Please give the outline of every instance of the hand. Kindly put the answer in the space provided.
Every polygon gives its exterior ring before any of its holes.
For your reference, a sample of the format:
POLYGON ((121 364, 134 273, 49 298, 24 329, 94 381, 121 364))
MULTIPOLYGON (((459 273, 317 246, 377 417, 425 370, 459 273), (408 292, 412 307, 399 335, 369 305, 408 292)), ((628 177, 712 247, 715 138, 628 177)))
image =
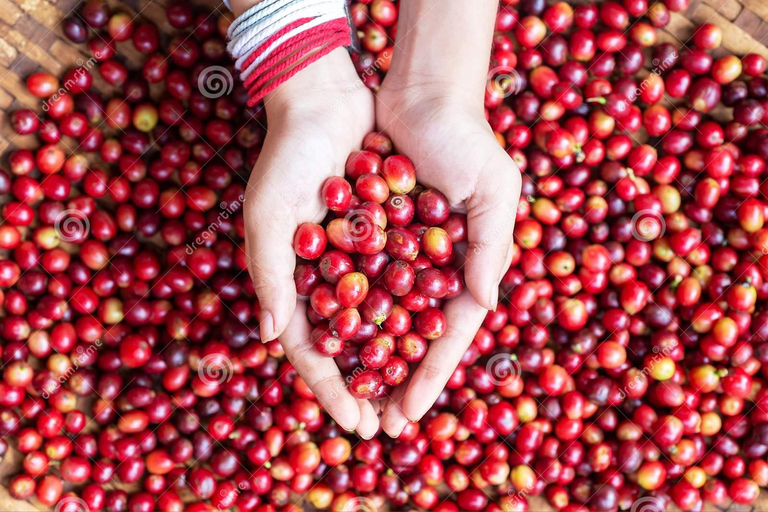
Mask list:
POLYGON ((244 201, 245 240, 250 272, 261 308, 260 331, 262 342, 279 338, 288 358, 331 416, 346 430, 357 430, 363 438, 371 438, 378 430, 378 417, 370 402, 356 399, 349 393, 334 360, 317 353, 310 341, 311 328, 306 317, 306 304, 297 295, 293 276, 296 258, 292 245, 297 226, 306 222, 320 223, 327 212, 319 193, 326 178, 343 175, 346 160, 350 152, 359 148, 364 137, 374 126, 373 96, 359 80, 346 49, 340 48, 306 68, 282 85, 265 100, 269 129, 259 158, 252 172, 244 201))
POLYGON ((448 329, 444 335, 431 343, 427 355, 419 364, 407 385, 399 386, 383 406, 382 427, 390 436, 397 437, 409 421, 418 421, 429 409, 442 391, 489 310, 497 307, 499 282, 509 267, 512 256, 514 222, 521 189, 521 176, 518 168, 499 144, 483 115, 482 96, 439 88, 429 82, 419 83, 390 74, 376 97, 376 127, 390 136, 398 153, 403 154, 414 162, 418 182, 426 186, 436 188, 446 195, 453 209, 467 214, 468 228, 468 244, 464 269, 467 291, 446 303, 445 307, 448 329))

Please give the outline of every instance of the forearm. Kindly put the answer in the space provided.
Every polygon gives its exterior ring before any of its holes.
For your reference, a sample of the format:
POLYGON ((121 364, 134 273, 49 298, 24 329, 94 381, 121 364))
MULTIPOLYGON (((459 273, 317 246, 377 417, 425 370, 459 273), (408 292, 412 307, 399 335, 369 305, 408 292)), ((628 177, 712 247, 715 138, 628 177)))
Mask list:
POLYGON ((285 2, 271 2, 263 0, 230 0, 230 6, 234 14, 243 24, 230 29, 233 41, 229 43, 230 51, 237 60, 236 65, 247 87, 252 88, 251 92, 266 89, 263 94, 264 102, 268 114, 272 111, 296 110, 303 103, 316 110, 319 102, 325 103, 325 111, 334 106, 329 104, 343 99, 345 90, 354 90, 359 79, 346 49, 340 46, 349 35, 343 8, 344 0, 320 3, 304 0, 285 2), (243 15, 255 6, 260 13, 243 15), (277 68, 283 63, 289 63, 287 67, 277 68))
POLYGON ((267 96, 265 103, 268 119, 277 115, 288 117, 293 114, 301 116, 309 112, 320 115, 331 115, 354 94, 366 91, 355 70, 347 49, 342 47, 334 50, 298 73, 267 96))
POLYGON ((231 9, 236 17, 240 15, 253 6, 259 4, 262 0, 230 0, 231 9))
POLYGON ((239 16, 248 9, 253 6, 261 2, 263 0, 230 0, 230 5, 233 13, 235 17, 239 16))
POLYGON ((468 96, 482 101, 492 43, 493 31, 498 4, 496 0, 403 0, 400 5, 396 47, 390 73, 400 80, 428 87, 432 84, 449 92, 468 96))

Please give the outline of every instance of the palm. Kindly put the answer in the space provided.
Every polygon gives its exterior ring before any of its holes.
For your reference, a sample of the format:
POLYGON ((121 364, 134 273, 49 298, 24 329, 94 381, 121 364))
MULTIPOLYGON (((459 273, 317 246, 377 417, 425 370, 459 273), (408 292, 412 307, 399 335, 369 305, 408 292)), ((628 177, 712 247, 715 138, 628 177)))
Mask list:
POLYGON ((468 290, 444 305, 449 328, 441 338, 432 342, 427 355, 419 365, 406 386, 400 386, 383 404, 382 426, 390 435, 397 436, 409 420, 417 421, 431 406, 442 390, 485 317, 487 310, 495 306, 500 275, 487 275, 508 267, 511 254, 511 232, 514 222, 520 187, 519 171, 497 142, 487 123, 481 115, 444 105, 440 102, 419 101, 409 104, 403 101, 403 92, 383 89, 377 97, 377 127, 390 135, 398 152, 413 160, 419 182, 444 193, 454 210, 467 214, 469 242, 464 269, 468 290))
MULTIPOLYGON (((466 210, 465 203, 472 191, 481 173, 487 165, 489 155, 497 156, 501 148, 497 144, 487 123, 482 119, 460 112, 455 112, 439 107, 431 111, 432 106, 425 104, 399 112, 388 105, 379 97, 377 101, 377 126, 390 135, 398 152, 406 155, 414 162, 420 183, 441 190, 456 210, 466 210)), ((501 157, 507 156, 501 151, 501 157)))
POLYGON ((328 177, 343 175, 346 159, 350 152, 359 148, 365 135, 373 129, 374 119, 372 94, 363 88, 350 97, 338 110, 329 108, 337 95, 311 102, 319 107, 317 111, 302 109, 300 113, 289 112, 279 118, 271 119, 268 134, 261 153, 250 179, 245 207, 246 243, 250 273, 261 303, 266 295, 274 314, 287 323, 284 329, 275 329, 290 361, 326 409, 338 423, 348 430, 357 429, 363 437, 372 437, 378 429, 378 418, 370 402, 357 400, 349 393, 334 361, 321 355, 312 347, 310 336, 312 328, 307 319, 305 301, 298 297, 293 282, 295 256, 292 245, 292 236, 300 224, 307 222, 320 222, 328 212, 318 192, 328 177))
MULTIPOLYGON (((248 250, 251 275, 257 280, 260 275, 266 277, 273 269, 252 268, 259 263, 258 250, 259 241, 265 239, 279 240, 285 238, 286 229, 292 234, 298 225, 305 222, 320 222, 328 212, 318 192, 330 176, 343 176, 346 160, 350 152, 359 148, 365 135, 370 132, 374 124, 373 99, 369 91, 364 89, 355 94, 343 108, 335 111, 302 112, 300 121, 294 121, 290 114, 270 122, 268 133, 261 153, 249 180, 246 210, 246 223, 254 224, 254 229, 247 229, 245 239, 248 250), (263 212, 268 212, 283 223, 265 221, 249 217, 261 216, 263 212)), ((272 251, 273 247, 264 244, 264 250, 272 251)))

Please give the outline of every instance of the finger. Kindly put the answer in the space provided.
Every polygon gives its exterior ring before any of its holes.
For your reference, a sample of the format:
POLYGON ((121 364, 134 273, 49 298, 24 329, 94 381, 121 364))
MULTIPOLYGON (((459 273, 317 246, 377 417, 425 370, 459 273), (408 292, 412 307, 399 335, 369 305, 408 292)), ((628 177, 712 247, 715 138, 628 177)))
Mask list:
POLYGON ((514 240, 513 243, 509 246, 502 269, 501 275, 499 279, 499 287, 502 279, 509 269, 514 256, 515 248, 514 240))
POLYGON ((507 257, 513 241, 514 225, 521 187, 521 176, 514 163, 505 152, 497 146, 488 150, 502 153, 489 159, 487 165, 491 167, 484 174, 495 179, 480 181, 467 202, 467 216, 469 245, 466 256, 465 278, 467 287, 478 303, 487 309, 495 310, 498 302, 498 285, 508 266, 507 257))
POLYGON ((295 223, 292 219, 276 218, 276 212, 280 210, 273 207, 250 197, 245 202, 246 206, 244 212, 249 270, 261 309, 260 322, 260 333, 263 343, 279 337, 290 321, 296 302, 296 292, 293 276, 296 258, 293 248, 293 238, 295 223))
POLYGON ((406 390, 408 386, 407 382, 395 388, 391 396, 384 404, 381 422, 382 429, 392 438, 397 438, 409 422, 401 407, 401 403, 406 390))
POLYGON ((296 306, 294 313, 280 340, 288 358, 296 370, 316 396, 318 401, 338 424, 347 431, 352 431, 357 428, 361 417, 361 409, 354 397, 350 394, 335 362, 332 358, 325 357, 315 350, 310 341, 310 326, 306 318, 306 304, 301 300, 296 306))
POLYGON ((418 365, 408 386, 402 401, 402 409, 407 419, 416 422, 430 409, 442 391, 485 318, 487 310, 478 304, 469 293, 465 292, 454 299, 447 302, 444 309, 448 327, 444 335, 431 342, 426 356, 418 365))
POLYGON ((371 402, 368 400, 357 399, 360 412, 360 419, 358 423, 357 430, 358 434, 364 439, 371 439, 378 433, 379 427, 379 420, 375 410, 371 402))

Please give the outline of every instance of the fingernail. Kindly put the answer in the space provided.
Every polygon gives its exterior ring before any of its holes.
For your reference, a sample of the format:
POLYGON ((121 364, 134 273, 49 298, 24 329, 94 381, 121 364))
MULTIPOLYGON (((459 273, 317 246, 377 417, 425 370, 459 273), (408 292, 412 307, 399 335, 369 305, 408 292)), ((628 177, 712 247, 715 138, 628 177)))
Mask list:
POLYGON ((493 286, 491 292, 490 300, 491 310, 496 311, 498 303, 498 300, 499 290, 498 286, 493 286))
POLYGON ((260 329, 261 341, 264 343, 271 341, 273 339, 275 330, 274 319, 272 315, 269 311, 262 309, 261 313, 260 324, 260 329))
POLYGON ((505 268, 502 268, 501 274, 500 275, 497 280, 497 285, 500 285, 506 274, 509 270, 509 267, 505 268))

